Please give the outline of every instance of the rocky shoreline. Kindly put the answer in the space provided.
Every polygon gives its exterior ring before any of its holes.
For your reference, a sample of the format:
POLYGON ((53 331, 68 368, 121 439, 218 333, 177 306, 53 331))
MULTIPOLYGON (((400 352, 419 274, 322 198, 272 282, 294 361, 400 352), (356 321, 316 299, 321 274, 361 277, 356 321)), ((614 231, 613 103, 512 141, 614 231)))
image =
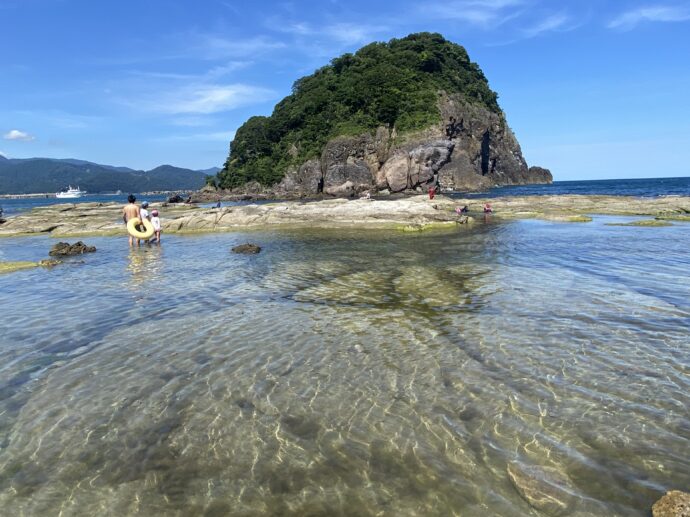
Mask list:
MULTIPOLYGON (((568 222, 588 222, 591 214, 652 217, 648 221, 690 221, 690 197, 636 198, 632 197, 572 195, 507 197, 488 199, 454 199, 441 195, 432 200, 423 195, 393 199, 333 199, 318 201, 289 201, 229 206, 218 208, 202 208, 194 204, 176 204, 154 203, 150 206, 160 209, 163 232, 168 233, 221 232, 248 229, 301 228, 386 228, 412 231, 470 223, 477 217, 483 218, 483 204, 490 202, 494 211, 491 217, 497 219, 535 218, 568 222), (459 216, 455 209, 466 205, 470 211, 467 216, 459 216)), ((58 237, 125 235, 126 231, 121 218, 122 205, 115 203, 75 203, 42 207, 7 218, 0 226, 0 237, 6 237, 43 234, 58 237)), ((644 222, 643 226, 655 226, 644 222)))

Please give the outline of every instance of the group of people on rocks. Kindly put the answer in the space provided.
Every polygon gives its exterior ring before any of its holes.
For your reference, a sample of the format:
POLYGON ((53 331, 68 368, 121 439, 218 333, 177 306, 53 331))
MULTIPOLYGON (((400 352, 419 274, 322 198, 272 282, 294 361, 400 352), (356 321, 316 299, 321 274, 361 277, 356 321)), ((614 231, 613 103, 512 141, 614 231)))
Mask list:
MULTIPOLYGON (((126 225, 131 219, 138 218, 140 221, 149 220, 154 229, 154 238, 151 240, 146 239, 144 243, 161 243, 161 224, 158 210, 154 209, 149 213, 148 208, 149 204, 146 200, 140 206, 136 204, 136 197, 131 194, 128 197, 128 202, 123 209, 123 220, 126 225)), ((462 207, 456 207, 455 211, 459 216, 469 212, 469 207, 466 205, 462 207)), ((484 204, 483 211, 486 215, 494 212, 491 206, 488 202, 484 204)), ((129 245, 133 247, 135 238, 138 247, 141 243, 141 239, 129 235, 129 245)), ((437 189, 433 187, 429 189, 429 198, 433 200, 437 189)), ((220 208, 221 204, 220 199, 214 208, 220 208)), ((364 199, 371 199, 370 195, 368 192, 364 199)), ((138 225, 137 229, 141 230, 141 225, 138 225)))
MULTIPOLYGON (((461 208, 462 207, 456 207, 455 211, 459 215, 465 214, 469 212, 469 207, 466 205, 461 208)), ((489 214, 493 213, 493 209, 489 203, 485 203, 483 209, 484 214, 489 214)))
MULTIPOLYGON (((433 186, 429 187, 428 191, 429 199, 433 200, 435 196, 438 192, 438 184, 433 186)), ((461 215, 469 212, 469 208, 466 204, 463 208, 457 207, 455 212, 459 215, 461 215)), ((486 214, 490 214, 494 212, 489 202, 484 204, 483 211, 486 214)))
MULTIPOLYGON (((140 206, 136 204, 136 197, 131 194, 128 197, 128 202, 123 209, 123 220, 126 225, 131 219, 138 218, 140 222, 146 220, 150 221, 154 229, 154 240, 145 240, 146 243, 155 243, 160 244, 161 240, 161 224, 158 210, 154 209, 149 213, 148 209, 149 203, 145 201, 140 206)), ((133 247, 135 238, 138 247, 142 240, 129 235, 129 245, 133 247)), ((139 226, 137 229, 140 230, 139 226)))

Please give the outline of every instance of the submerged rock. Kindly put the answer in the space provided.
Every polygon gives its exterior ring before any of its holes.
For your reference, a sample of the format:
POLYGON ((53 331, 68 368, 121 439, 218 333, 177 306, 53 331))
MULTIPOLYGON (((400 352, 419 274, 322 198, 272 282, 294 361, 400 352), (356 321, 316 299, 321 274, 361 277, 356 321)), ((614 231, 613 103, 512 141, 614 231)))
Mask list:
POLYGON ((38 262, 24 261, 0 262, 0 273, 7 273, 21 270, 34 268, 39 267, 45 267, 49 268, 62 263, 62 261, 53 259, 49 259, 47 260, 42 260, 38 262))
POLYGON ((628 226, 651 227, 663 227, 672 226, 672 223, 669 223, 668 221, 655 218, 656 219, 650 219, 640 220, 624 223, 606 223, 607 226, 628 226))
POLYGON ((39 266, 44 267, 49 267, 47 268, 53 267, 62 263, 62 261, 61 260, 53 259, 43 259, 45 260, 40 260, 38 263, 39 266))
POLYGON ((239 254, 257 254, 261 252, 261 247, 257 245, 249 243, 239 245, 232 248, 232 252, 239 254))
POLYGON ((509 464, 507 468, 509 478, 520 495, 533 507, 550 515, 555 516, 567 514, 576 499, 576 495, 569 479, 565 474, 553 467, 528 465, 515 461, 509 464))
POLYGON ((51 249, 49 253, 50 256, 70 256, 77 255, 85 253, 96 252, 96 246, 89 246, 85 245, 82 241, 78 241, 78 242, 74 244, 70 244, 66 242, 60 242, 54 245, 51 249))
POLYGON ((676 490, 668 492, 652 506, 652 512, 653 517, 690 517, 690 494, 676 490))
POLYGON ((10 262, 0 262, 0 273, 7 273, 30 268, 37 267, 38 263, 27 261, 14 261, 10 262))

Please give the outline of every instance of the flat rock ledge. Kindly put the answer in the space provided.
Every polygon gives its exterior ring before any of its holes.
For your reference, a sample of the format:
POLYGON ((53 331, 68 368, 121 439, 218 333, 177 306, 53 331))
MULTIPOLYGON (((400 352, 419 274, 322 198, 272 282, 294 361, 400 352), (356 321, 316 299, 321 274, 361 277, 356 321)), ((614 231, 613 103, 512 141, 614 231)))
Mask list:
POLYGON ((682 491, 674 490, 668 492, 653 505, 652 510, 653 517, 690 517, 690 494, 682 491))
MULTIPOLYGON (((690 197, 676 197, 640 198, 616 196, 532 196, 483 199, 452 199, 443 195, 431 200, 425 195, 391 199, 338 199, 315 201, 292 201, 230 206, 219 208, 200 208, 195 205, 164 205, 154 202, 150 206, 160 211, 163 233, 176 233, 221 232, 246 229, 281 228, 335 228, 428 229, 438 227, 452 227, 457 224, 470 224, 477 218, 483 218, 483 204, 488 201, 493 206, 493 219, 513 219, 536 218, 561 222, 585 223, 591 220, 588 214, 625 215, 645 216, 664 221, 690 221, 690 197), (467 205, 470 216, 459 216, 454 209, 467 205)), ((0 237, 45 234, 55 237, 126 235, 120 204, 80 203, 43 207, 11 217, 0 228, 0 237)))

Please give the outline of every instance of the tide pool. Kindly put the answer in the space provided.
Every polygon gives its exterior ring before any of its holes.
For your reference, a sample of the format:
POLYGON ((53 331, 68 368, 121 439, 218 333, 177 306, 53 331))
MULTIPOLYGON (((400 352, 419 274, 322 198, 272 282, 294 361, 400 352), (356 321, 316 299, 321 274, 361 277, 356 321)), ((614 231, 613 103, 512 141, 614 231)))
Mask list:
MULTIPOLYGON (((533 220, 484 224, 419 234, 372 230, 228 233, 197 236, 164 235, 162 245, 129 249, 124 238, 88 238, 99 251, 71 259, 52 269, 33 269, 0 276, 0 304, 2 315, 0 382, 0 508, 9 515, 83 514, 358 515, 648 515, 651 504, 667 490, 690 487, 690 421, 687 410, 690 402, 690 224, 653 228, 606 226, 625 218, 596 217, 592 223, 574 224, 533 220), (233 255, 230 247, 252 241, 264 249, 256 256, 233 255)), ((0 239, 0 260, 41 260, 55 241, 47 237, 0 239)))

